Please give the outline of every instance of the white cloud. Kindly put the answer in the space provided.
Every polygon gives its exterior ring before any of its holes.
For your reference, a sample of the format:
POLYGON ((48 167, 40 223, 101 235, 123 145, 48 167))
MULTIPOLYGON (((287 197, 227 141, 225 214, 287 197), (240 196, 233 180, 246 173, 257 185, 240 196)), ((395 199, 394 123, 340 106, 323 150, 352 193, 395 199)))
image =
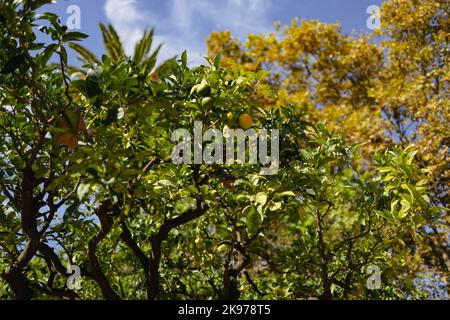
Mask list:
MULTIPOLYGON (((205 39, 211 31, 231 30, 232 34, 244 40, 248 33, 266 33, 270 31, 273 23, 269 15, 272 0, 168 0, 164 5, 158 4, 157 10, 144 9, 148 2, 131 0, 106 0, 105 9, 106 15, 117 29, 125 43, 128 53, 132 52, 134 44, 139 38, 145 27, 155 26, 155 43, 164 43, 161 53, 160 58, 165 59, 181 53, 181 52, 188 49, 191 65, 203 62, 201 55, 205 55, 205 39)), ((154 9, 156 5, 153 0, 151 5, 154 9)))
POLYGON ((139 40, 143 33, 143 29, 141 23, 146 19, 146 14, 138 9, 136 0, 106 0, 104 9, 106 15, 112 24, 113 24, 122 40, 127 54, 131 54, 133 51, 135 43, 139 40))

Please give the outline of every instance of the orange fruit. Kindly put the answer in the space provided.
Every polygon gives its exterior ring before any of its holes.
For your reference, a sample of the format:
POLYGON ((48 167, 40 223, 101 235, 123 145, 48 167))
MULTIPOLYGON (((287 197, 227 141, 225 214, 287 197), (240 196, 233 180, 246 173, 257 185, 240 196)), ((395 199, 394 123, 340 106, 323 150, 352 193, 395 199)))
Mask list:
POLYGON ((246 130, 249 129, 253 126, 253 121, 252 117, 248 114, 242 114, 239 118, 239 125, 242 129, 246 130))
POLYGON ((78 140, 76 136, 70 133, 65 133, 59 136, 57 141, 60 145, 64 145, 69 147, 71 149, 75 149, 78 145, 78 140))
POLYGON ((234 184, 232 180, 226 179, 222 181, 222 187, 226 189, 231 190, 234 188, 234 184))

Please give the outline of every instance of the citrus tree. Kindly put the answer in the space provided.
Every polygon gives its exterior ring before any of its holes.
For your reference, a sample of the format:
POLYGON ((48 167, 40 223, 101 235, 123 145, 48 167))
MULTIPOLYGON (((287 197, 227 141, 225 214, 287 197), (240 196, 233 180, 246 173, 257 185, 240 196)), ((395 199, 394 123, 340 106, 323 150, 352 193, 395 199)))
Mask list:
POLYGON ((106 55, 86 66, 87 79, 74 79, 68 76, 66 46, 87 36, 68 30, 53 13, 36 14, 36 10, 51 1, 1 2, 0 99, 0 246, 1 298, 32 299, 295 299, 315 297, 324 299, 424 297, 426 292, 413 284, 417 276, 404 266, 417 258, 411 248, 420 236, 419 229, 439 218, 441 211, 430 204, 428 180, 414 159, 417 150, 412 146, 402 149, 383 150, 364 166, 360 166, 359 144, 347 144, 343 135, 324 124, 313 121, 301 105, 288 103, 269 106, 261 102, 274 97, 260 94, 272 80, 265 71, 254 72, 224 67, 219 56, 196 68, 187 67, 187 53, 166 62, 159 68, 157 77, 145 67, 127 59, 106 55), (260 156, 261 162, 249 161, 256 145, 249 140, 236 146, 238 151, 244 149, 244 161, 228 162, 226 143, 235 129, 250 130, 261 135, 266 130, 278 130, 257 143, 271 145, 274 170, 266 171, 270 158, 260 156), (186 138, 182 154, 175 152, 180 141, 175 133, 181 129, 188 133, 215 133, 199 142, 186 138), (36 43, 37 31, 50 35, 48 43, 36 43), (185 161, 174 161, 177 155, 185 161))

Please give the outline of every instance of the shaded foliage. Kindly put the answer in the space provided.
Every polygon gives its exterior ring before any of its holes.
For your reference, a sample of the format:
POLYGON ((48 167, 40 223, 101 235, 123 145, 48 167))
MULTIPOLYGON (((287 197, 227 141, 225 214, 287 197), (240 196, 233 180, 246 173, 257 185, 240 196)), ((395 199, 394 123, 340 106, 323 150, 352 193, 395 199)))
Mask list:
MULTIPOLYGON (((361 145, 348 143, 341 134, 305 113, 304 104, 294 104, 287 100, 268 105, 275 97, 261 92, 277 75, 224 67, 219 55, 198 68, 187 67, 187 53, 161 64, 156 78, 145 63, 152 33, 147 34, 135 50, 135 59, 126 58, 113 29, 104 27, 108 54, 99 59, 86 55, 86 77, 75 80, 68 76, 66 46, 85 37, 62 26, 55 14, 47 13, 36 18, 35 10, 50 1, 24 1, 20 3, 1 3, 0 98, 0 248, 0 296, 5 299, 236 299, 241 298, 292 299, 318 297, 325 299, 426 297, 427 292, 414 284, 417 275, 411 266, 418 266, 416 249, 424 235, 419 231, 442 218, 443 210, 433 206, 427 176, 414 159, 418 149, 412 146, 381 151, 364 163, 357 156, 361 145), (277 175, 261 175, 259 164, 219 165, 173 164, 171 134, 176 129, 185 128, 192 132, 195 120, 202 121, 204 128, 237 128, 243 115, 251 115, 253 129, 275 128, 280 130, 280 169, 277 175), (377 290, 368 290, 366 269, 375 264, 382 270, 383 285, 377 290), (79 265, 82 277, 80 290, 67 288, 69 265, 79 265), (51 43, 36 44, 36 31, 51 35, 51 43), (59 65, 49 64, 51 57, 59 58, 59 65), (39 30, 33 29, 34 22, 43 26, 39 30)), ((334 98, 317 95, 312 101, 334 98)))

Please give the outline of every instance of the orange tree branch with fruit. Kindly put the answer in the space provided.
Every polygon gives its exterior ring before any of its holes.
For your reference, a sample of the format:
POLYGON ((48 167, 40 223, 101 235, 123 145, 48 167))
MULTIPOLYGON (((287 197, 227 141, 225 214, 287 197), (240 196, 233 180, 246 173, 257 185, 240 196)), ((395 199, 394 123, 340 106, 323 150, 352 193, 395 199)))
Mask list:
POLYGON ((227 31, 211 33, 207 41, 210 57, 222 52, 224 66, 255 72, 269 71, 270 75, 258 89, 256 95, 262 107, 281 106, 295 102, 311 121, 326 121, 328 127, 345 133, 347 143, 363 142, 361 163, 371 163, 375 152, 396 146, 406 147, 414 142, 418 149, 417 157, 421 167, 432 182, 428 195, 432 203, 446 208, 440 219, 420 231, 421 237, 416 239, 417 257, 410 263, 415 270, 419 261, 427 261, 422 265, 424 272, 435 271, 446 279, 450 269, 448 248, 449 224, 448 206, 449 198, 449 122, 450 118, 448 28, 450 7, 448 1, 385 1, 381 9, 381 28, 373 34, 349 35, 343 33, 340 25, 330 25, 316 21, 300 21, 296 19, 288 26, 277 24, 273 33, 266 35, 251 33, 245 41, 240 41, 227 31))

